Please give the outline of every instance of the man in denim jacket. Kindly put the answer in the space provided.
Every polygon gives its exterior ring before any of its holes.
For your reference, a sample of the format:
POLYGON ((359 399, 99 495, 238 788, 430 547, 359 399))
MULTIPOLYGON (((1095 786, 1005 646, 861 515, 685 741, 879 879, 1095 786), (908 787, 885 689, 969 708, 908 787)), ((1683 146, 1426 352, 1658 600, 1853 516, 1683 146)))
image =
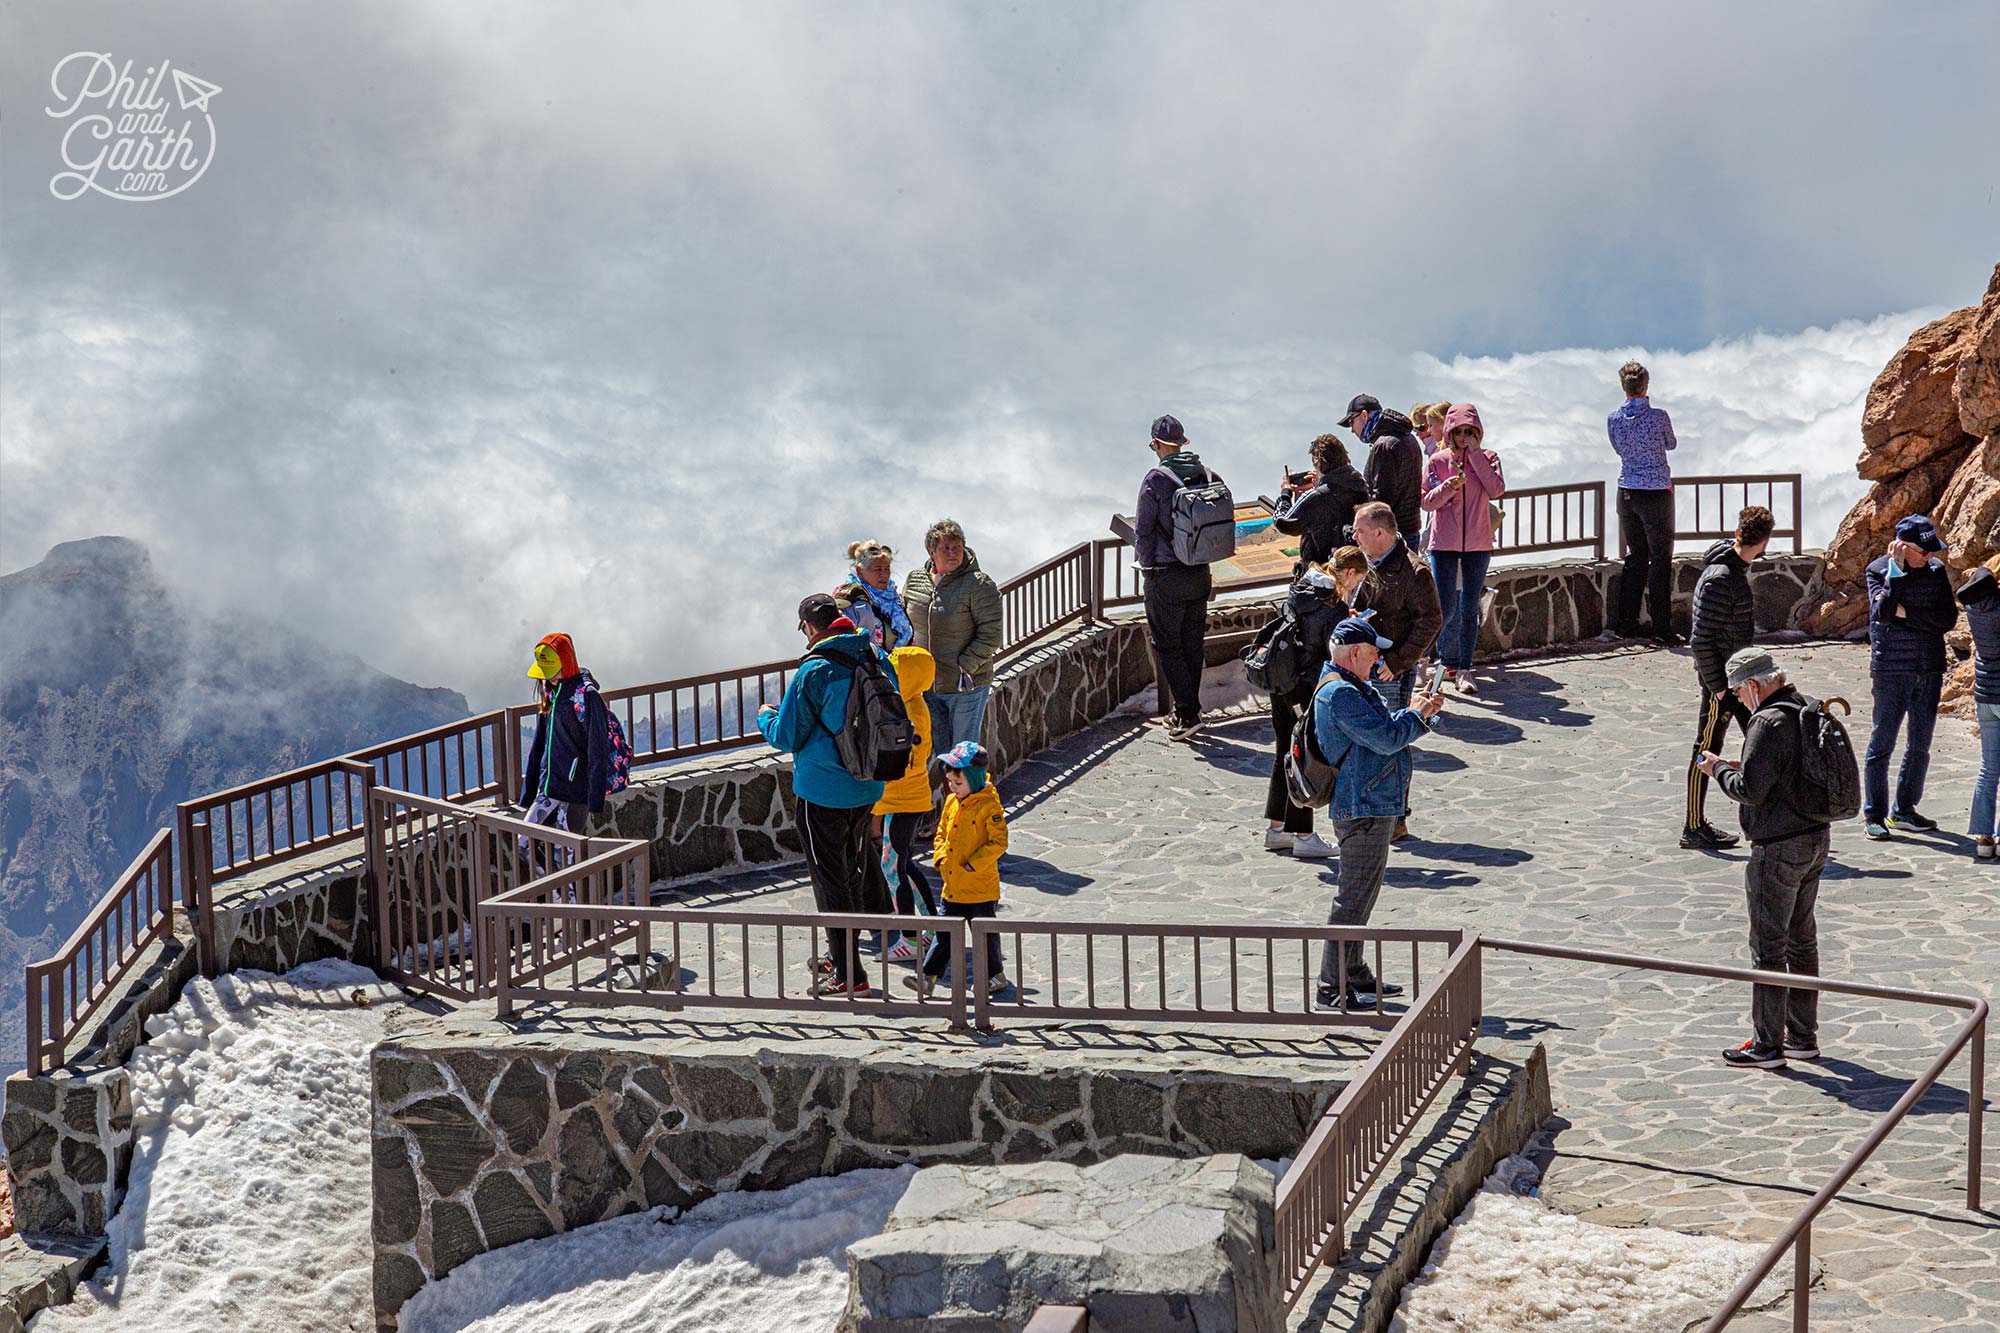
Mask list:
MULTIPOLYGON (((1370 682, 1382 653, 1395 645, 1377 634, 1367 618, 1350 617, 1339 622, 1331 635, 1331 664, 1315 694, 1312 717, 1315 737, 1322 757, 1339 770, 1328 810, 1339 846, 1339 882, 1328 924, 1365 925, 1379 894, 1395 824, 1404 811, 1413 762, 1410 746, 1428 731, 1444 700, 1438 693, 1418 692, 1409 707, 1391 710, 1370 682)), ((1373 1007, 1377 991, 1384 997, 1401 993, 1402 987, 1380 981, 1367 966, 1360 941, 1346 942, 1344 970, 1329 940, 1323 950, 1317 996, 1322 1007, 1373 1007)))

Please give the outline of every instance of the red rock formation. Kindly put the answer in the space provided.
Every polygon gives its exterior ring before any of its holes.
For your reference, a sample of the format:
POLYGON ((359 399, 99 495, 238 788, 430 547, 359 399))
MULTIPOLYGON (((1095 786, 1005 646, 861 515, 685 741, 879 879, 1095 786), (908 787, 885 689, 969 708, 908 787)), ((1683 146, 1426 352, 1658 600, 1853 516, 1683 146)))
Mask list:
MULTIPOLYGON (((1866 611, 1861 585, 1864 567, 1884 551, 1896 521, 1909 513, 1929 513, 1947 544, 1946 561, 1954 576, 2000 553, 2000 265, 1996 268, 1982 302, 1921 327, 1892 359, 1870 389, 1864 412, 1859 476, 1876 484, 1842 521, 1827 552, 1825 601, 1801 618, 1805 629, 1822 634, 1846 634, 1865 625, 1866 611)), ((1966 663, 1946 687, 1950 696, 1958 674, 1970 673, 1966 663)))

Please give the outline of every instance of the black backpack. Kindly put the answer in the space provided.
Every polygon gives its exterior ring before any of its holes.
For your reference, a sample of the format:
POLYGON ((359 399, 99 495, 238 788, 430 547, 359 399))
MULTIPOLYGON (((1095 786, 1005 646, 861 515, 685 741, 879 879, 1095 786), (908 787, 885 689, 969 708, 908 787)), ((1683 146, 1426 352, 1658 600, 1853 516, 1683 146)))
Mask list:
POLYGON ((1295 690, 1307 661, 1306 645, 1302 642, 1298 622, 1287 612, 1279 615, 1260 629, 1252 643, 1238 654, 1244 665, 1246 677, 1251 687, 1267 694, 1289 693, 1295 690))
POLYGON ((861 781, 892 781, 905 776, 917 735, 897 686, 871 645, 865 645, 857 658, 816 648, 808 653, 850 670, 850 684, 843 727, 833 734, 837 754, 850 774, 861 781))
POLYGON ((1802 704, 1794 708, 1799 718, 1800 750, 1799 779, 1793 799, 1794 808, 1811 818, 1831 823, 1851 819, 1860 812, 1862 804, 1860 773, 1851 741, 1844 724, 1829 711, 1832 704, 1838 704, 1843 715, 1852 712, 1847 701, 1841 697, 1823 701, 1802 695, 1802 704))
POLYGON ((1322 808, 1330 803, 1338 777, 1339 766, 1326 760, 1321 753, 1315 734, 1314 715, 1318 699, 1316 695, 1313 703, 1300 710, 1298 721, 1294 728, 1291 746, 1285 757, 1284 771, 1288 798, 1293 805, 1305 808, 1322 808))

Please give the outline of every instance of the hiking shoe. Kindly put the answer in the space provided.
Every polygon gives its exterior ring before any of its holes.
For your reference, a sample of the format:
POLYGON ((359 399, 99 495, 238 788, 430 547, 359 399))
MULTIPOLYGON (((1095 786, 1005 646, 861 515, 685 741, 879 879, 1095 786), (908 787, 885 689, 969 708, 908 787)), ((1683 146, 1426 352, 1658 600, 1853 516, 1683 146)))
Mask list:
POLYGON ((1938 826, 1936 822, 1913 810, 1908 812, 1892 812, 1887 819, 1887 828, 1894 830, 1906 829, 1921 832, 1935 831, 1938 826))
POLYGON ((1188 721, 1176 721, 1167 728, 1167 735, 1169 739, 1178 741, 1187 739, 1197 733, 1203 725, 1202 719, 1198 717, 1188 721))
POLYGON ((1406 820, 1399 818, 1391 835, 1391 842, 1401 841, 1411 836, 1406 820))
POLYGON ((1274 852, 1289 853, 1293 850, 1295 835, 1280 828, 1267 828, 1264 833, 1263 844, 1264 850, 1274 852))
POLYGON ((917 947, 912 937, 905 935, 888 952, 888 961, 899 963, 915 962, 919 955, 917 947))
POLYGON ((1680 836, 1679 844, 1682 849, 1716 851, 1736 847, 1740 840, 1737 836, 1725 834, 1706 822, 1694 828, 1685 829, 1680 836))
POLYGON ((923 973, 919 972, 903 979, 903 985, 916 993, 920 999, 930 999, 935 989, 937 979, 923 973))
POLYGON ((1337 847, 1327 842, 1315 832, 1296 835, 1290 852, 1295 858, 1308 859, 1324 859, 1337 855, 1337 847))
POLYGON ((1788 1037, 1783 1047, 1783 1054, 1786 1059, 1807 1060, 1817 1060, 1821 1054, 1816 1042, 1798 1042, 1788 1037))
POLYGON ((1865 823, 1865 836, 1870 840, 1887 840, 1890 836, 1889 830, 1881 823, 1871 820, 1865 823))
POLYGON ((1739 1047, 1726 1049, 1722 1055, 1724 1063, 1736 1068, 1779 1068, 1784 1066, 1785 1054, 1782 1050, 1771 1048, 1757 1048, 1753 1039, 1744 1041, 1739 1047))

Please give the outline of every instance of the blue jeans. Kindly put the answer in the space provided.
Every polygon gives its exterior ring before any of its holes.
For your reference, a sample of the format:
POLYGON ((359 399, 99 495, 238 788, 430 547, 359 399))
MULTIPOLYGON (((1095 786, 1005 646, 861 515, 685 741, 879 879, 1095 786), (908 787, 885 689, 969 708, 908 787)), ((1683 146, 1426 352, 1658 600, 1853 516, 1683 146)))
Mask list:
POLYGON ((988 684, 956 693, 926 692, 925 697, 933 722, 933 754, 942 754, 958 743, 967 740, 981 743, 983 720, 992 686, 988 684))
POLYGON ((1918 671, 1877 672, 1872 679, 1872 729, 1864 760, 1864 817, 1879 824, 1890 811, 1887 773, 1889 760, 1907 717, 1907 741, 1898 776, 1894 813, 1914 813, 1923 796, 1942 684, 1941 673, 1918 671))
POLYGON ((1438 660, 1449 669, 1465 670, 1470 668, 1478 637, 1480 599, 1491 559, 1491 552, 1431 550, 1428 558, 1437 588, 1443 620, 1438 646, 1438 660))
POLYGON ((1996 801, 2000 801, 2000 703, 1976 703, 1974 712, 1980 728, 1981 763, 1973 791, 1969 832, 1975 836, 1993 836, 1996 831, 1996 801))

